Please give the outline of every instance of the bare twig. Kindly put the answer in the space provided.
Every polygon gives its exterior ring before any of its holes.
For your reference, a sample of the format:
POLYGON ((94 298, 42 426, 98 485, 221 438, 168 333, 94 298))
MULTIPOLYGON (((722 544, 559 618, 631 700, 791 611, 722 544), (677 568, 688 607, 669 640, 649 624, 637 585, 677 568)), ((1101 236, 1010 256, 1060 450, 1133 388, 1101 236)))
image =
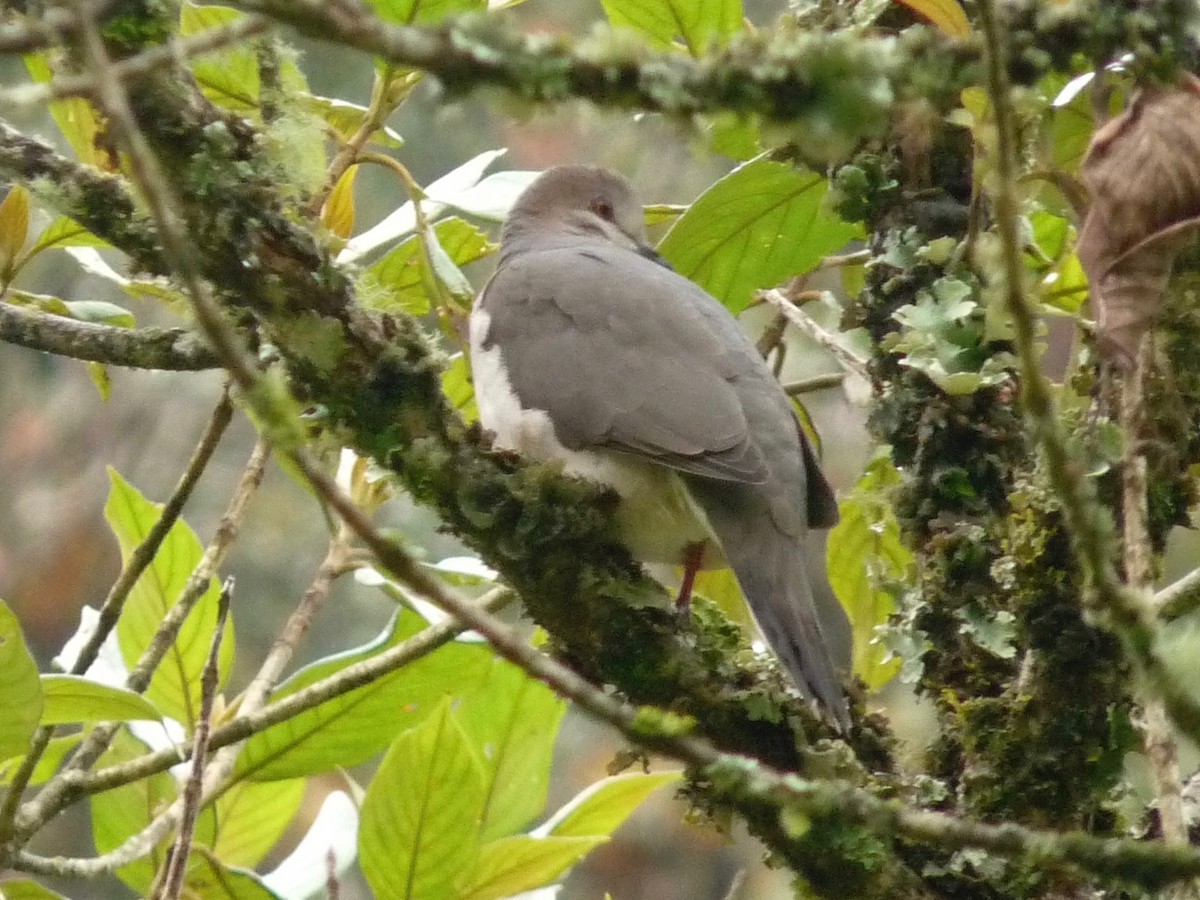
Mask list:
MULTIPOLYGON (((11 54, 20 54, 29 53, 61 43, 63 35, 78 26, 78 18, 75 12, 52 5, 49 9, 44 9, 37 18, 29 17, 19 22, 0 27, 0 53, 11 54)), ((101 13, 112 4, 112 0, 97 0, 91 5, 96 14, 101 13)))
POLYGON ((785 384, 784 389, 789 396, 797 396, 824 389, 840 386, 845 380, 846 374, 839 372, 816 375, 812 377, 785 384))
POLYGON ((160 881, 161 888, 153 893, 156 900, 178 900, 181 894, 196 821, 203 803, 204 770, 207 757, 212 715, 219 687, 219 661, 223 635, 229 612, 233 584, 230 578, 222 587, 218 605, 218 611, 208 656, 201 678, 201 703, 193 740, 191 771, 182 795, 182 808, 176 841, 170 853, 165 872, 160 881))
POLYGON ((1157 593, 1154 598, 1154 604, 1160 618, 1169 621, 1191 613, 1200 606, 1200 568, 1196 568, 1157 593))
POLYGON ((847 349, 837 340, 836 336, 818 324, 781 291, 773 289, 760 292, 759 296, 774 307, 787 318, 789 322, 820 346, 829 351, 843 368, 856 374, 865 379, 870 380, 866 361, 847 349))

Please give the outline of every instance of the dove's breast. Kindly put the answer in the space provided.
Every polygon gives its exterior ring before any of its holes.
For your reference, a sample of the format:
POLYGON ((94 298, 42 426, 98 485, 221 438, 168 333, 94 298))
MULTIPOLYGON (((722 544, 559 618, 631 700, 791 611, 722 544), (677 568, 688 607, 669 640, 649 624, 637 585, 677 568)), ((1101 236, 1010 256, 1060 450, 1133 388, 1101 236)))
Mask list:
POLYGON ((565 473, 597 482, 614 490, 622 499, 616 514, 622 540, 636 558, 648 563, 680 565, 688 545, 707 543, 703 569, 726 565, 705 514, 692 497, 679 474, 669 468, 613 450, 568 448, 560 442, 546 410, 525 407, 513 388, 504 359, 504 347, 498 342, 487 343, 491 318, 485 310, 477 307, 470 317, 471 364, 481 425, 492 434, 495 449, 514 451, 531 460, 559 463, 565 473))

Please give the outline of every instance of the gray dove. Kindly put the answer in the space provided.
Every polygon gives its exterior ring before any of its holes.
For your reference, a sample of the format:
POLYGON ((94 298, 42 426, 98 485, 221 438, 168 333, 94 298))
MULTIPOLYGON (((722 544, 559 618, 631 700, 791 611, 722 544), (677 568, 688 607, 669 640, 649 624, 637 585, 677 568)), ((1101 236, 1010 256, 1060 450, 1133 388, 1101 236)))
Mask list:
POLYGON ((609 485, 621 498, 616 514, 621 538, 635 557, 650 564, 682 565, 685 571, 679 602, 685 609, 696 571, 729 565, 733 570, 763 635, 806 699, 816 700, 842 729, 850 728, 848 707, 815 609, 813 583, 827 588, 819 536, 808 529, 827 529, 837 522, 836 501, 780 383, 722 303, 676 272, 646 243, 642 209, 625 179, 600 167, 561 166, 542 173, 519 197, 503 228, 498 268, 476 301, 470 320, 471 363, 481 424, 494 434, 494 446, 541 461, 559 461, 565 472, 609 485))

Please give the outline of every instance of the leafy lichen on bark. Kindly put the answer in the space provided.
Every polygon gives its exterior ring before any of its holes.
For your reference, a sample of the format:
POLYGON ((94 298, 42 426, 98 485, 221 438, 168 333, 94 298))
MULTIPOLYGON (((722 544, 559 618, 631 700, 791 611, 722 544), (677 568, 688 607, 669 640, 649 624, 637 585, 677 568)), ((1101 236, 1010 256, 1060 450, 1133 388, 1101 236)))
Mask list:
MULTIPOLYGON (((1135 744, 1128 720, 1127 674, 1115 639, 1083 620, 1080 585, 1053 494, 1038 468, 1015 403, 1019 387, 1010 381, 953 397, 895 354, 879 348, 871 361, 878 399, 870 421, 875 434, 889 445, 905 481, 893 499, 897 514, 920 563, 919 606, 907 616, 927 641, 918 689, 936 703, 943 730, 930 755, 931 770, 951 788, 955 808, 978 817, 1114 834, 1120 824, 1111 806, 1124 752, 1135 744)), ((865 215, 875 253, 863 293, 847 318, 870 332, 876 347, 901 326, 894 315, 948 275, 973 283, 955 270, 963 245, 948 255, 921 252, 935 238, 965 238, 969 154, 950 136, 934 135, 929 165, 945 173, 934 190, 914 183, 912 165, 879 153, 863 154, 835 178, 843 202, 865 215), (914 260, 914 265, 895 266, 897 257, 914 260), (897 254, 902 244, 915 251, 897 254)), ((1074 875, 1048 874, 954 857, 941 863, 958 896, 1039 896, 1073 882, 1074 875)), ((982 327, 982 317, 962 321, 963 328, 982 327)), ((1002 342, 989 345, 991 354, 1009 349, 1002 342)))

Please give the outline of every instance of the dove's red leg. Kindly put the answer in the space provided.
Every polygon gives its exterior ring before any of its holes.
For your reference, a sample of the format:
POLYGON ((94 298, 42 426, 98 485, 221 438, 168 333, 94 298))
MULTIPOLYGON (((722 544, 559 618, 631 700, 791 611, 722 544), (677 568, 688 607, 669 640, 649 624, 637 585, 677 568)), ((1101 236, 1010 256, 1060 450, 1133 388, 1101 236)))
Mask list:
POLYGON ((676 612, 683 617, 687 617, 690 613, 691 595, 696 574, 699 570, 703 560, 705 548, 705 542, 696 542, 685 546, 683 557, 684 571, 676 603, 676 612))

